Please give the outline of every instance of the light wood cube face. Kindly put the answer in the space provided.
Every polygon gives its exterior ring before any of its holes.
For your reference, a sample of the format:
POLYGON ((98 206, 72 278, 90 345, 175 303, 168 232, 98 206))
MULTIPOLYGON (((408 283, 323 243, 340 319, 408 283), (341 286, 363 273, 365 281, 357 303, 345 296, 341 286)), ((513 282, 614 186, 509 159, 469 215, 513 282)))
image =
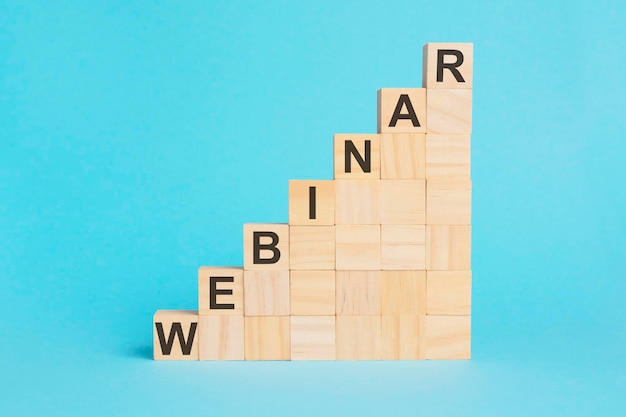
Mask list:
POLYGON ((290 268, 293 270, 335 270, 335 226, 290 226, 290 268))
POLYGON ((269 223, 265 224, 257 223, 244 224, 244 270, 289 270, 289 225, 285 224, 273 224, 269 223))
POLYGON ((426 268, 428 270, 442 271, 449 270, 465 271, 471 269, 471 226, 452 226, 438 225, 436 226, 427 226, 426 268))
POLYGON ((430 89, 444 88, 449 89, 471 89, 473 78, 473 44, 469 43, 429 43, 423 46, 423 87, 430 89))
POLYGON ((470 179, 470 135, 449 135, 427 134, 426 139, 426 177, 430 179, 451 178, 470 179))
POLYGON ((199 321, 199 360, 244 360, 244 317, 241 315, 231 315, 229 316, 200 316, 199 321))
POLYGON ((381 225, 381 268, 384 270, 426 270, 426 225, 381 225))
POLYGON ((305 180, 289 180, 289 225, 315 226, 324 225, 334 225, 335 221, 335 183, 331 180, 317 180, 313 181, 305 180))
POLYGON ((472 89, 429 89, 427 96, 427 111, 428 129, 427 133, 440 134, 456 134, 467 135, 471 134, 472 128, 472 89))
POLYGON ((285 316, 290 314, 290 302, 289 298, 290 288, 289 270, 273 271, 262 270, 260 271, 244 271, 244 280, 245 316, 285 316))
POLYGON ((373 134, 336 134, 334 137, 334 179, 380 179, 380 139, 379 135, 373 134))
POLYGON ((335 316, 336 287, 335 278, 335 270, 331 271, 290 271, 290 282, 291 316, 335 316))
POLYGON ((471 311, 471 271, 427 271, 427 313, 430 315, 470 315, 471 311))
POLYGON ((381 249, 380 230, 380 225, 338 225, 336 228, 336 270, 380 270, 381 249))
POLYGON ((382 339, 381 348, 383 360, 414 360, 425 359, 425 324, 426 316, 408 315, 403 315, 399 316, 382 316, 382 339))
POLYGON ((336 348, 335 337, 336 333, 335 316, 291 316, 291 360, 335 360, 336 356, 336 348))
POLYGON ((336 315, 351 315, 355 316, 374 315, 381 315, 380 271, 336 271, 336 315))
POLYGON ((440 316, 430 315, 426 317, 426 359, 470 359, 471 345, 471 316, 440 316))
POLYGON ((199 317, 197 311, 175 310, 158 310, 153 317, 153 351, 155 360, 198 360, 198 347, 199 343, 198 326, 199 317))
POLYGON ((336 360, 381 360, 381 316, 336 316, 336 360))
POLYGON ((291 351, 290 338, 290 316, 254 316, 245 318, 244 332, 245 336, 245 360, 289 360, 291 351))
POLYGON ((381 179, 421 179, 425 178, 426 155, 426 135, 423 133, 386 133, 381 135, 381 179))
POLYGON ((381 271, 381 312, 383 316, 425 315, 427 303, 427 288, 426 271, 381 271))
POLYGON ((378 133, 392 133, 396 132, 405 133, 425 133, 427 120, 426 115, 426 89, 422 88, 383 88, 378 91, 378 133))
POLYGON ((384 225, 394 224, 399 225, 422 225, 426 223, 426 184, 425 180, 381 180, 381 223, 384 225))
POLYGON ((337 225, 349 225, 380 224, 380 206, 381 202, 380 193, 380 180, 336 180, 336 205, 335 220, 337 225))
POLYGON ((426 223, 430 225, 470 225, 471 221, 471 192, 472 186, 470 180, 460 179, 432 179, 427 181, 426 190, 426 223))
POLYGON ((200 267, 198 271, 198 311, 199 315, 243 315, 244 308, 243 287, 243 278, 244 272, 243 268, 237 267, 200 267))

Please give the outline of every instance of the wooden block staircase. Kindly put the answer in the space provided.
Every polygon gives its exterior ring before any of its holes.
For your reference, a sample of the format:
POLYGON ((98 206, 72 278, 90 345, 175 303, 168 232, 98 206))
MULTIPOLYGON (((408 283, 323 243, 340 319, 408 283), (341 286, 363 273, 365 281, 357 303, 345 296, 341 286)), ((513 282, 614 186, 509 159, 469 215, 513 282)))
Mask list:
POLYGON ((334 180, 290 180, 289 185, 289 224, 244 224, 243 267, 200 267, 198 274, 198 311, 157 311, 154 316, 154 360, 386 360, 469 359, 471 334, 471 208, 470 145, 472 106, 473 45, 468 43, 429 43, 423 47, 423 88, 383 88, 378 91, 378 134, 338 134, 334 136, 334 180))

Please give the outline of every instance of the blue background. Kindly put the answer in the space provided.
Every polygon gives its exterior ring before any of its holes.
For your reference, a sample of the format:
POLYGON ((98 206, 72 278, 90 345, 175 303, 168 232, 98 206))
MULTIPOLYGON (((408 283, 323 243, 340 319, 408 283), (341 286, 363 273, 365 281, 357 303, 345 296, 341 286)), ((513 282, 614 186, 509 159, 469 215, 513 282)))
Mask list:
POLYGON ((167 2, 114 1, 0 2, 0 414, 37 416, 314 415, 405 416, 626 416, 626 276, 625 211, 626 7, 624 2, 352 1, 228 1, 167 2), (242 264, 242 223, 287 221, 287 179, 332 178, 332 133, 375 133, 377 88, 421 86, 421 44, 437 41, 474 42, 473 219, 473 358, 470 362, 252 363, 155 362, 151 360, 151 317, 156 309, 195 309, 197 266, 242 264))

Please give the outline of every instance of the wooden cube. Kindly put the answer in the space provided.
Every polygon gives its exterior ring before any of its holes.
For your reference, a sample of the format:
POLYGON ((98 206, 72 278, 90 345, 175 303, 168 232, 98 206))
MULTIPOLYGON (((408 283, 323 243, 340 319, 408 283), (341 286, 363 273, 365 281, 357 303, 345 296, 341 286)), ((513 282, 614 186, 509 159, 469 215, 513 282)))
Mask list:
POLYGON ((473 43, 429 43, 423 46, 423 87, 430 89, 442 88, 451 89, 471 89, 473 78, 473 43))
POLYGON ((381 180, 381 224, 402 224, 406 225, 425 224, 426 220, 426 184, 425 180, 381 180))
POLYGON ((418 360, 425 359, 425 324, 426 316, 410 315, 382 316, 381 320, 382 324, 381 337, 382 341, 381 346, 382 360, 418 360))
POLYGON ((471 225, 471 195, 472 185, 470 180, 466 179, 428 179, 426 187, 426 224, 433 225, 471 225))
POLYGON ((426 318, 426 359, 470 359, 471 343, 471 316, 446 316, 428 315, 426 318))
POLYGON ((455 226, 437 225, 435 226, 427 226, 426 265, 427 270, 459 270, 463 271, 471 269, 471 226, 455 226))
POLYGON ((244 224, 244 269, 249 270, 289 270, 289 225, 285 224, 244 224))
POLYGON ((426 271, 381 271, 381 312, 383 316, 418 315, 426 315, 427 300, 426 296, 427 288, 426 271))
POLYGON ((199 360, 244 360, 244 317, 241 315, 232 315, 228 316, 200 316, 199 321, 199 360))
POLYGON ((336 228, 336 270, 380 270, 380 265, 381 251, 380 226, 376 225, 338 225, 336 228))
POLYGON ((199 316, 197 311, 176 310, 158 310, 153 317, 153 351, 155 360, 198 360, 198 320, 199 316))
POLYGON ((290 226, 290 268, 293 270, 335 270, 335 226, 290 226))
POLYGON ((470 315, 471 311, 471 271, 428 271, 427 276, 427 314, 432 315, 470 315))
POLYGON ((336 180, 336 202, 335 221, 337 225, 370 224, 380 224, 380 180, 336 180))
POLYGON ((439 178, 455 178, 470 179, 470 135, 448 135, 426 134, 426 176, 428 179, 439 178))
POLYGON ((336 134, 334 137, 334 179, 380 179, 380 139, 379 135, 373 134, 336 134))
POLYGON ((245 333, 245 360, 290 360, 290 316, 253 316, 245 318, 244 335, 245 333))
POLYGON ((291 360, 335 360, 336 355, 335 332, 336 334, 335 316, 291 316, 291 360))
POLYGON ((290 301, 289 297, 290 287, 289 270, 277 271, 259 270, 261 271, 244 271, 244 284, 245 316, 282 316, 290 314, 290 301))
POLYGON ((421 133, 426 132, 427 115, 426 114, 426 89, 422 88, 383 88, 378 91, 378 133, 385 133, 397 132, 408 133, 421 133))
POLYGON ((427 118, 428 128, 427 133, 442 134, 471 134, 472 128, 472 89, 429 89, 427 96, 427 118))
POLYGON ((424 270, 426 266, 425 258, 426 254, 426 225, 389 225, 383 224, 381 227, 381 248, 380 261, 381 269, 386 270, 424 270))
POLYGON ((335 207, 335 183, 331 180, 318 180, 314 181, 304 180, 289 180, 289 225, 334 225, 335 207))
POLYGON ((335 296, 336 292, 335 275, 335 271, 290 271, 290 284, 291 316, 326 316, 335 315, 335 296))
POLYGON ((199 267, 198 274, 198 311, 199 315, 243 315, 244 305, 243 277, 244 271, 242 267, 205 267, 199 267))
POLYGON ((336 359, 341 360, 381 360, 381 316, 336 316, 336 359))
POLYGON ((381 314, 380 271, 336 271, 336 315, 351 315, 360 316, 381 314))
POLYGON ((381 135, 381 179, 421 179, 425 178, 426 154, 426 135, 423 133, 386 133, 381 135))

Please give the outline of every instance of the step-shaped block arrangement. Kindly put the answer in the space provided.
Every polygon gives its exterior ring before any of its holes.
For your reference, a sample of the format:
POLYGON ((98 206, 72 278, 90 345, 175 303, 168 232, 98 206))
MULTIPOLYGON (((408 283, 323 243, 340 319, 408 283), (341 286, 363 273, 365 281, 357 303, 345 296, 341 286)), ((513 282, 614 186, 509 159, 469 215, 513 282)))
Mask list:
POLYGON ((473 45, 465 43, 431 43, 423 46, 423 88, 385 88, 378 90, 378 132, 374 134, 338 134, 334 136, 334 180, 293 180, 289 182, 289 224, 245 224, 243 228, 243 267, 200 267, 198 274, 198 311, 158 311, 154 316, 154 358, 158 360, 376 360, 469 359, 471 334, 471 209, 470 144, 472 113, 473 45))

